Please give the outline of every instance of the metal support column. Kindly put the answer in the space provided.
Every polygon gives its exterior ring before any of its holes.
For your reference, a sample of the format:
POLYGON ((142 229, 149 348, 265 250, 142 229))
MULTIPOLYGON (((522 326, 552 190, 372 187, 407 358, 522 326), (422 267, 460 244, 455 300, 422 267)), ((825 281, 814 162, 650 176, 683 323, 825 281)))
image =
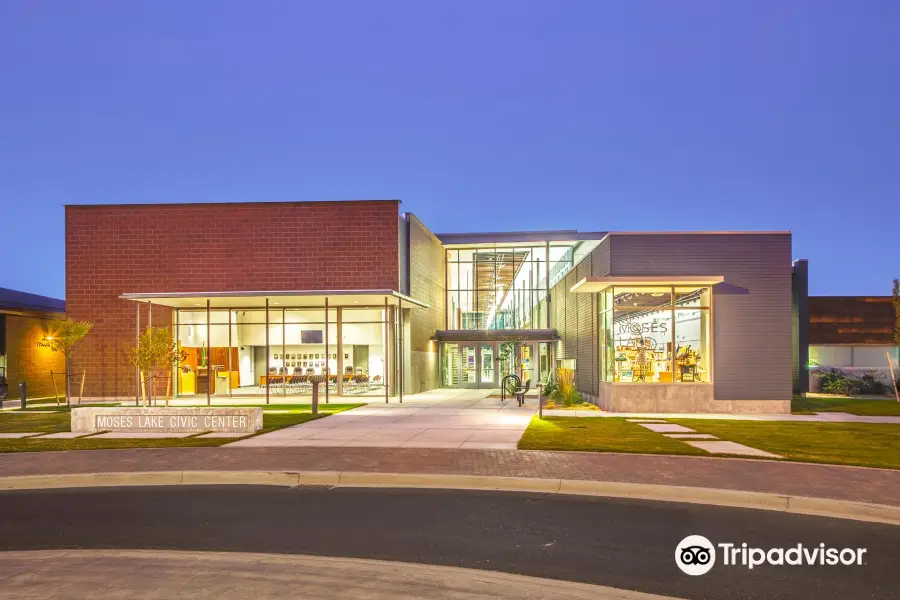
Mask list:
POLYGON ((266 404, 269 404, 270 400, 270 348, 269 315, 269 299, 266 297, 265 304, 265 326, 266 352, 265 365, 266 373, 265 371, 266 383, 266 404))
POLYGON ((402 403, 403 399, 403 390, 404 384, 403 371, 404 359, 405 355, 404 348, 404 334, 403 321, 402 298, 398 299, 398 319, 399 333, 398 337, 399 341, 399 355, 398 359, 399 375, 398 389, 399 395, 399 402, 402 403))
MULTIPOLYGON (((147 394, 148 404, 152 406, 154 402, 153 388, 154 384, 153 370, 151 367, 149 374, 149 384, 146 393, 147 394)), ((152 302, 148 300, 148 323, 147 330, 149 331, 152 327, 152 302)), ((68 371, 67 368, 66 376, 68 384, 68 371)), ((68 386, 65 388, 68 390, 68 386)))
POLYGON ((344 364, 343 363, 343 345, 342 324, 343 320, 342 307, 338 306, 336 310, 336 314, 337 356, 337 385, 336 389, 339 397, 343 395, 344 364))
POLYGON ((283 397, 286 396, 287 384, 287 362, 285 358, 286 346, 286 330, 285 321, 286 313, 284 308, 282 308, 282 318, 281 322, 282 332, 282 365, 281 381, 282 385, 283 397))
POLYGON ((327 296, 324 300, 325 302, 325 332, 324 336, 325 344, 325 391, 325 403, 328 404, 329 400, 330 375, 329 364, 330 355, 329 350, 329 337, 328 333, 329 329, 329 321, 328 316, 329 310, 327 296))
MULTIPOLYGON (((136 387, 135 396, 135 405, 140 406, 140 388, 141 386, 140 369, 135 366, 136 387)), ((140 311, 141 303, 136 301, 136 332, 135 345, 139 344, 140 336, 140 311)))
POLYGON ((211 321, 210 300, 207 298, 206 305, 206 319, 207 323, 206 338, 207 360, 206 358, 207 367, 207 406, 211 405, 211 388, 215 380, 214 374, 212 372, 210 339, 211 341, 211 321))
POLYGON ((227 361, 228 375, 227 379, 228 387, 229 397, 233 397, 232 382, 232 310, 228 308, 228 350, 227 361))
POLYGON ((384 306, 384 330, 383 361, 384 367, 383 380, 385 388, 385 402, 389 403, 388 375, 389 371, 389 333, 390 321, 388 299, 385 295, 384 306))

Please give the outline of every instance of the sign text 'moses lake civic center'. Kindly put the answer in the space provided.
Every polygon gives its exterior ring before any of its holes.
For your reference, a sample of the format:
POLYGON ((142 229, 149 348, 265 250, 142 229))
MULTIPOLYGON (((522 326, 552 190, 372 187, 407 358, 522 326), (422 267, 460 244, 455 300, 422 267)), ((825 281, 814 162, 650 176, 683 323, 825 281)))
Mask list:
POLYGON ((210 431, 215 432, 253 433, 262 428, 262 409, 257 407, 236 408, 232 407, 188 408, 167 408, 115 407, 111 408, 92 407, 72 409, 72 432, 95 432, 104 431, 146 433, 174 433, 178 432, 197 433, 210 431))

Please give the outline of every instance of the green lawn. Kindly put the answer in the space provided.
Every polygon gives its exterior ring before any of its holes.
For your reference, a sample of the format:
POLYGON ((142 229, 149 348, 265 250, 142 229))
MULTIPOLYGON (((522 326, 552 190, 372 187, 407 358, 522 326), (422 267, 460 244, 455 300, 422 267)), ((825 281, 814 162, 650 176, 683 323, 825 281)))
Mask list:
POLYGON ((792 411, 796 414, 811 414, 817 412, 845 412, 856 415, 873 416, 900 416, 900 404, 894 398, 878 399, 864 399, 848 397, 805 397, 795 396, 792 401, 792 411))
POLYGON ((706 455, 706 452, 651 431, 634 423, 629 422, 622 418, 606 417, 547 417, 542 420, 534 417, 518 443, 519 449, 637 453, 706 455))
MULTIPOLYGON (((779 455, 786 459, 797 461, 900 469, 900 424, 882 424, 785 422, 696 419, 667 419, 668 422, 680 424, 701 433, 711 434, 721 439, 735 442, 779 455)), ((610 417, 549 417, 543 420, 534 418, 518 443, 519 449, 638 453, 707 456, 713 455, 680 441, 662 435, 620 418, 610 417)))
POLYGON ((743 444, 773 453, 794 461, 811 462, 900 469, 900 425, 894 424, 795 422, 776 422, 692 419, 674 419, 669 421, 680 424, 702 433, 708 433, 727 440, 743 444))
MULTIPOLYGON (((195 437, 154 439, 104 439, 91 436, 77 439, 46 439, 34 438, 0 439, 0 452, 100 449, 184 447, 217 446, 232 442, 236 438, 199 438, 195 437)), ((13 411, 0 413, 0 433, 23 432, 37 432, 46 433, 70 431, 70 413, 67 407, 33 413, 13 411)), ((250 437, 312 420, 361 406, 363 404, 320 404, 320 415, 311 415, 311 405, 293 405, 270 405, 271 412, 263 406, 263 429, 250 437)))

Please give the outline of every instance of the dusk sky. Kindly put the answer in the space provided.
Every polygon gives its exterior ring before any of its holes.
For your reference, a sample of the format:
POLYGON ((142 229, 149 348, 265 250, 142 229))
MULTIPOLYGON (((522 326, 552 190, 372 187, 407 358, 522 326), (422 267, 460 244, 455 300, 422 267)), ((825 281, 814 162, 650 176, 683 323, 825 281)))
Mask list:
POLYGON ((604 230, 793 230, 793 257, 810 259, 810 294, 887 295, 900 267, 900 0, 531 1, 380 1, 0 0, 0 219, 3 223, 0 286, 64 297, 64 204, 399 198, 435 232, 555 229, 604 230))

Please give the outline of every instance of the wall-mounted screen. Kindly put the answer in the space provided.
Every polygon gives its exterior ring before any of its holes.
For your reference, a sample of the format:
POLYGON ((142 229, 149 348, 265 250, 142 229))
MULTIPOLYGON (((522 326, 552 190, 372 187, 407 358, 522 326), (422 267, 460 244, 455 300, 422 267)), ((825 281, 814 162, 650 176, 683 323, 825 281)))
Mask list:
POLYGON ((301 343, 306 344, 319 344, 323 343, 323 330, 301 330, 301 343))

